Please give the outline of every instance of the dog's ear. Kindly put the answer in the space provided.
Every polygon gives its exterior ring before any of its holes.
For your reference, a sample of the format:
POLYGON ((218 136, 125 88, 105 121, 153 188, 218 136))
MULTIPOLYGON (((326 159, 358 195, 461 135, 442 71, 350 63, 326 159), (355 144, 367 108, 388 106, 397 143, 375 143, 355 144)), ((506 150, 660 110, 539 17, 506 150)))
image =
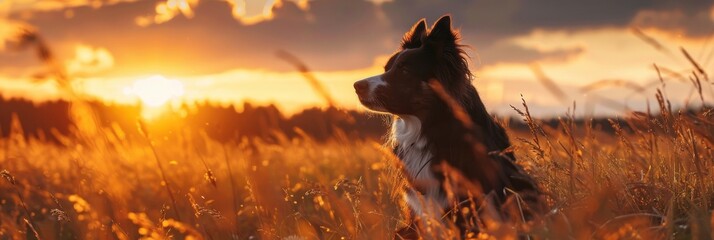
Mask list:
POLYGON ((422 45, 422 41, 425 36, 426 32, 426 23, 425 19, 421 19, 416 23, 414 24, 410 31, 405 34, 402 41, 402 49, 418 48, 422 45))
POLYGON ((451 28, 451 18, 449 15, 445 15, 438 20, 432 27, 430 32, 427 37, 427 39, 430 43, 434 43, 438 46, 447 46, 456 45, 457 35, 451 28))

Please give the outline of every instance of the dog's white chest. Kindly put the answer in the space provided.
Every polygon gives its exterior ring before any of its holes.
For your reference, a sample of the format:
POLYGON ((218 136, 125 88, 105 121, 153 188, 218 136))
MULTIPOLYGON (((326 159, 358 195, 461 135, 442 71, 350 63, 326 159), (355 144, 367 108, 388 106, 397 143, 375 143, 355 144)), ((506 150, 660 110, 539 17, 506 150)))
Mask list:
POLYGON ((416 116, 404 115, 396 119, 393 125, 392 130, 393 136, 396 140, 398 147, 396 152, 403 164, 410 180, 418 189, 422 191, 423 196, 416 191, 412 190, 407 191, 405 195, 407 202, 414 212, 420 215, 428 212, 427 207, 430 206, 436 211, 440 211, 445 201, 439 192, 440 184, 434 175, 430 168, 430 162, 433 156, 427 146, 427 139, 421 133, 421 122, 416 116))

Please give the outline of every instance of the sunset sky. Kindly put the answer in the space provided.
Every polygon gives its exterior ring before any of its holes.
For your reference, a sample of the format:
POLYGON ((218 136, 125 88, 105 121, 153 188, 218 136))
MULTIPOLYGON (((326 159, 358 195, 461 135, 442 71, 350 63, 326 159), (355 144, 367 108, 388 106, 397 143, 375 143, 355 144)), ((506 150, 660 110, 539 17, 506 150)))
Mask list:
MULTIPOLYGON (((325 106, 323 102, 291 64, 276 56, 276 51, 287 51, 302 60, 326 86, 341 107, 356 109, 360 107, 351 85, 354 81, 380 73, 387 57, 395 51, 402 36, 418 19, 425 18, 430 25, 441 15, 452 14, 455 28, 460 29, 464 43, 470 46, 471 67, 476 75, 474 82, 489 109, 500 114, 512 114, 509 105, 519 105, 522 94, 537 115, 563 114, 576 101, 580 113, 615 114, 619 112, 616 106, 601 104, 609 99, 638 110, 653 102, 655 89, 660 86, 654 64, 680 74, 684 79, 665 73, 666 92, 675 106, 701 104, 688 79, 693 67, 679 48, 686 49, 707 72, 714 67, 714 4, 710 1, 627 0, 592 0, 582 1, 560 0, 446 1, 403 0, 362 1, 356 0, 307 1, 251 0, 171 0, 167 1, 81 0, 0 0, 0 93, 6 97, 23 97, 39 101, 61 98, 62 94, 52 81, 31 79, 45 68, 30 49, 17 49, 12 40, 20 26, 35 29, 58 56, 79 91, 104 100, 125 103, 135 102, 142 91, 159 88, 167 99, 190 101, 205 99, 223 103, 238 103, 245 100, 261 103, 274 103, 288 113, 310 106, 325 106), (540 82, 537 72, 541 72, 559 86, 566 95, 560 100, 540 82)), ((714 99, 714 89, 711 82, 704 82, 705 101, 714 99)))

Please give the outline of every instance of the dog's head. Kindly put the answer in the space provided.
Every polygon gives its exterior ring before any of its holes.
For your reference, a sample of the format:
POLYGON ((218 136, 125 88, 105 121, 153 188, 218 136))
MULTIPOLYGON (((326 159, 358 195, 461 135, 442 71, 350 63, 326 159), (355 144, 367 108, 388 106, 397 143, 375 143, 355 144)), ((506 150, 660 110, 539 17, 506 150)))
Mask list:
POLYGON ((438 80, 449 90, 455 87, 454 81, 463 81, 464 77, 469 78, 468 66, 457 43, 457 33, 451 29, 451 20, 449 16, 441 17, 428 31, 424 19, 418 21, 404 37, 401 45, 401 49, 390 58, 384 68, 385 73, 355 82, 354 87, 361 103, 366 107, 375 111, 396 114, 416 114, 421 110, 429 108, 437 98, 427 83, 431 80, 438 80))

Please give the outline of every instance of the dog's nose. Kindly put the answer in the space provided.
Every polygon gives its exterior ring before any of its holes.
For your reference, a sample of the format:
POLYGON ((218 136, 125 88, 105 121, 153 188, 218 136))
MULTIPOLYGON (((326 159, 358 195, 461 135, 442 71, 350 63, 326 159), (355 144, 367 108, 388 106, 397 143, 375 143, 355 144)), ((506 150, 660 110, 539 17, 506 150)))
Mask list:
POLYGON ((354 87, 356 91, 357 94, 361 94, 365 93, 368 89, 369 87, 369 83, 365 80, 361 80, 354 83, 354 87))

